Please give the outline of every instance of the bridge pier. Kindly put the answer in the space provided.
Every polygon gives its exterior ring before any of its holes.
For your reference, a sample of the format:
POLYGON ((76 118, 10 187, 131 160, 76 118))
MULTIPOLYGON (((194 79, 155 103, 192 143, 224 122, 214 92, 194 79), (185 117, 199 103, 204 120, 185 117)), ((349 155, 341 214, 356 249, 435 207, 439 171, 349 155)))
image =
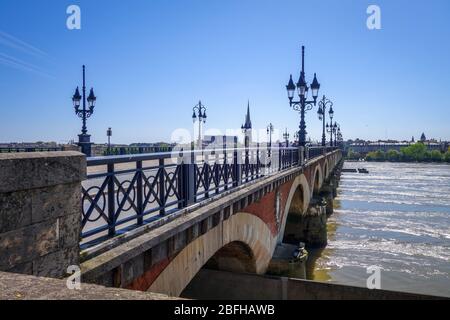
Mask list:
POLYGON ((307 248, 321 248, 327 246, 327 219, 334 211, 333 205, 334 199, 337 195, 337 189, 339 182, 341 170, 343 163, 341 159, 326 179, 324 178, 322 185, 312 197, 308 205, 307 209, 303 212, 296 200, 292 202, 290 211, 287 217, 286 225, 283 242, 297 245, 301 242, 305 243, 307 248))
POLYGON ((307 248, 318 248, 326 246, 327 242, 327 229, 326 225, 327 221, 327 204, 322 197, 313 197, 305 214, 290 214, 287 221, 285 235, 283 242, 293 244, 298 244, 301 242, 305 243, 307 248))

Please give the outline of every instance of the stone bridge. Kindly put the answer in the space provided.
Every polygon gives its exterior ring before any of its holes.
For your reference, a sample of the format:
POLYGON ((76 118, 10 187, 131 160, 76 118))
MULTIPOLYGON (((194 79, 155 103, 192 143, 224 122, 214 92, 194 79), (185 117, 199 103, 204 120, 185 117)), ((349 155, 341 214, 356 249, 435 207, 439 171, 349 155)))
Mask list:
POLYGON ((101 159, 89 158, 78 152, 47 152, 0 154, 0 276, 0 299, 168 299, 180 296, 193 298, 282 299, 433 299, 441 298, 309 281, 283 276, 269 276, 277 265, 280 248, 297 248, 300 241, 311 247, 326 245, 326 217, 332 213, 332 201, 338 183, 342 159, 341 151, 327 148, 306 151, 293 148, 281 149, 270 156, 272 165, 261 166, 259 147, 252 151, 257 161, 251 165, 247 160, 252 156, 250 150, 243 150, 245 162, 239 163, 240 154, 235 146, 231 164, 225 155, 220 166, 216 160, 211 164, 177 165, 165 164, 162 154, 101 159), (68 284, 81 275, 81 290, 72 290, 68 284), (143 162, 156 158, 158 166, 143 162), (103 174, 97 165, 106 165, 107 172, 103 174), (201 190, 199 181, 213 181, 204 185, 201 190), (86 227, 87 221, 94 222, 92 228, 86 227), (100 236, 94 241, 88 240, 94 235, 100 236))
POLYGON ((147 225, 101 243, 82 252, 83 261, 81 265, 83 281, 109 286, 162 293, 172 296, 179 296, 197 273, 204 267, 220 270, 261 274, 265 273, 273 256, 276 247, 284 242, 292 243, 305 242, 307 246, 326 246, 326 216, 331 213, 333 197, 337 183, 341 161, 341 150, 335 150, 308 160, 303 165, 292 167, 204 200, 199 204, 187 209, 174 218, 152 227, 147 225))
POLYGON ((68 266, 81 266, 81 282, 179 296, 202 268, 259 274, 266 272, 278 246, 287 243, 297 244, 301 241, 312 247, 326 245, 326 218, 332 211, 332 201, 337 185, 341 162, 341 151, 333 148, 319 148, 305 151, 294 148, 280 148, 269 155, 269 165, 263 165, 261 149, 239 151, 236 146, 228 155, 227 149, 211 154, 214 161, 191 164, 165 162, 167 154, 158 154, 87 159, 79 152, 52 152, 5 154, 0 155, 0 215, 0 271, 58 278, 68 276, 68 266))

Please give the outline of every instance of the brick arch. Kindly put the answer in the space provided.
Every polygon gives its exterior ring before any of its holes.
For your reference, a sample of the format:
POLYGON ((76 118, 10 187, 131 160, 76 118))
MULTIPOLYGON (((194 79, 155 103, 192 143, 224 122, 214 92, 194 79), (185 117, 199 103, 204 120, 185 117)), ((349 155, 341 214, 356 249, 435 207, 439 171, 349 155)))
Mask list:
POLYGON ((321 166, 319 164, 315 167, 314 172, 314 173, 312 177, 311 190, 311 196, 321 188, 324 180, 321 166), (316 186, 316 179, 317 178, 318 183, 316 186))
POLYGON ((308 181, 305 175, 301 174, 302 175, 297 176, 293 182, 290 189, 289 194, 287 198, 286 203, 283 214, 277 242, 282 243, 286 226, 287 218, 295 195, 298 191, 300 187, 303 193, 303 204, 302 213, 306 212, 307 208, 309 207, 309 203, 311 198, 311 193, 308 181))
POLYGON ((265 272, 273 254, 276 244, 276 236, 274 236, 268 226, 258 217, 252 214, 241 212, 232 215, 225 221, 193 241, 180 252, 177 255, 158 276, 148 289, 148 291, 159 293, 163 293, 172 296, 179 296, 186 287, 198 272, 217 252, 231 243, 236 242, 244 244, 248 249, 250 254, 254 260, 254 271, 260 275, 265 272))
POLYGON ((323 169, 323 180, 325 180, 329 177, 330 169, 329 169, 330 167, 328 159, 325 159, 323 169))

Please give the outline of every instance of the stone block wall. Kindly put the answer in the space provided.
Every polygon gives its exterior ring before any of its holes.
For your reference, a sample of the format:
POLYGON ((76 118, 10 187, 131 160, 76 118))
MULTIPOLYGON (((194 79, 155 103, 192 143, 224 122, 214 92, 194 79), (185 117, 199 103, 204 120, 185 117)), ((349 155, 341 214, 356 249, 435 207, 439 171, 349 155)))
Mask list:
POLYGON ((68 265, 79 265, 79 246, 81 199, 81 181, 86 178, 86 160, 83 154, 73 151, 65 152, 47 152, 0 154, 0 271, 4 271, 50 277, 64 277, 68 265))

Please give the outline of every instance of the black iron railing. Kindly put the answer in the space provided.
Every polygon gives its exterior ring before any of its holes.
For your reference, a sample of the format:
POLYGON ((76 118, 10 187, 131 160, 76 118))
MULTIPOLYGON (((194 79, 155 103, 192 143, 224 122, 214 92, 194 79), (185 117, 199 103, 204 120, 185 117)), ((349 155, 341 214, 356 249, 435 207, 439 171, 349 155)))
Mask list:
MULTIPOLYGON (((151 222, 217 194, 263 177, 302 164, 298 148, 276 146, 269 150, 265 147, 238 148, 236 141, 233 148, 223 148, 219 150, 187 151, 87 158, 88 176, 82 187, 82 245, 88 246, 141 225, 151 222)), ((319 151, 314 149, 309 151, 309 158, 324 154, 326 148, 319 151)))
POLYGON ((63 151, 64 147, 0 147, 0 153, 9 153, 28 152, 42 152, 59 151, 63 151))

